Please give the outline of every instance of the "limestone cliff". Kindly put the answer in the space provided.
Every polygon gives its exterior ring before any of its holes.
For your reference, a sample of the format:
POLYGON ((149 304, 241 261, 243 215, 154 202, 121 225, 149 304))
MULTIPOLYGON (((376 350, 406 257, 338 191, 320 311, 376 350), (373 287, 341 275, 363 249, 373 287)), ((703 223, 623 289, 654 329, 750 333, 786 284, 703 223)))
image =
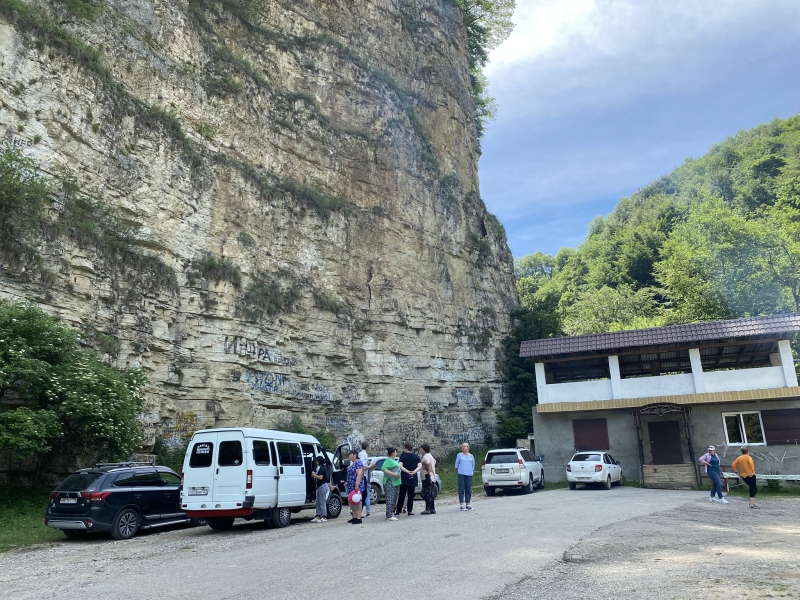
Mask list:
POLYGON ((22 147, 52 175, 72 174, 78 186, 104 206, 111 206, 138 230, 135 251, 105 248, 99 239, 77 235, 42 236, 40 248, 45 267, 36 273, 6 259, 0 277, 0 293, 6 297, 28 297, 85 332, 84 341, 119 366, 141 366, 149 373, 149 408, 144 420, 150 444, 157 436, 176 441, 197 428, 236 425, 274 426, 294 415, 345 438, 387 443, 431 441, 443 449, 464 440, 483 442, 503 401, 498 348, 516 302, 512 261, 501 225, 487 212, 478 192, 478 149, 469 90, 466 38, 458 8, 449 0, 226 0, 109 0, 92 4, 91 18, 70 11, 78 2, 0 0, 0 125, 8 141, 22 147))

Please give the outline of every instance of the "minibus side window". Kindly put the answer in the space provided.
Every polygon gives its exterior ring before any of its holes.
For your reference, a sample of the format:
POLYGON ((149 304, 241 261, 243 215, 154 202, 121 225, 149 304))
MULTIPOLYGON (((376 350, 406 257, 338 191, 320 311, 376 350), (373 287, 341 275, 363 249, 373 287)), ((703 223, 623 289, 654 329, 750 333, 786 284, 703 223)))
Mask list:
POLYGON ((281 466, 288 466, 295 465, 302 466, 303 464, 303 458, 298 444, 292 443, 278 442, 277 445, 281 466))
POLYGON ((219 446, 218 466, 239 466, 243 464, 243 459, 242 446, 240 441, 236 440, 234 441, 222 441, 219 446))
POLYGON ((253 440, 253 456, 255 464, 259 466, 268 466, 272 464, 271 462, 268 442, 261 440, 253 440))
POLYGON ((213 442, 197 442, 193 448, 190 457, 189 466, 192 468, 210 467, 212 463, 213 449, 213 442))

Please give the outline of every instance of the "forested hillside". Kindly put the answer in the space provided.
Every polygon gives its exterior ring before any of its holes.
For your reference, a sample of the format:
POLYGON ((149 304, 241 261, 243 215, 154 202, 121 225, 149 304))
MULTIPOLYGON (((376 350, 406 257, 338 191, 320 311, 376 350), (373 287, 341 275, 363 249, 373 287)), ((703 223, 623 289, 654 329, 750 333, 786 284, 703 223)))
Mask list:
POLYGON ((516 260, 517 285, 521 303, 514 333, 507 341, 506 352, 513 406, 501 421, 500 436, 510 436, 525 425, 522 420, 530 418, 529 406, 535 402, 534 366, 516 358, 520 340, 563 335, 573 335, 795 311, 800 310, 800 114, 785 120, 777 119, 722 141, 700 159, 690 159, 670 174, 660 178, 621 201, 607 218, 597 217, 590 225, 586 240, 577 248, 562 248, 555 256, 537 253, 516 260))

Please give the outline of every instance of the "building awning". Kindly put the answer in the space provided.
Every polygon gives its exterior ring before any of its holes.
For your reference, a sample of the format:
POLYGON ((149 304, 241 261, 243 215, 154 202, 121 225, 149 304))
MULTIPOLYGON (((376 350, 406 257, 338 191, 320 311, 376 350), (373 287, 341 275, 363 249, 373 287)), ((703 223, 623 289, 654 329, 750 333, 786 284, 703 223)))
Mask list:
POLYGON ((622 409, 635 408, 651 404, 666 403, 681 405, 691 405, 738 402, 786 399, 800 399, 800 386, 729 392, 723 392, 677 395, 595 401, 547 403, 534 405, 537 413, 549 413, 622 409))

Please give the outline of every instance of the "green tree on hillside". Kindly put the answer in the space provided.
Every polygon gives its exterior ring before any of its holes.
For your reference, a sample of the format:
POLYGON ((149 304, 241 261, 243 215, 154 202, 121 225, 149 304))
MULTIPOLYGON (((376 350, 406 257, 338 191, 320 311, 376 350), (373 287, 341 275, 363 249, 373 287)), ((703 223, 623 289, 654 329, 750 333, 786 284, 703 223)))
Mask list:
POLYGON ((524 422, 512 420, 523 403, 535 402, 535 381, 531 376, 533 367, 517 357, 520 339, 583 334, 795 311, 800 311, 800 115, 786 119, 778 119, 738 134, 715 146, 702 158, 689 160, 669 174, 645 186, 630 197, 622 199, 610 215, 594 219, 585 240, 578 248, 563 248, 554 256, 536 253, 517 260, 517 288, 521 306, 505 348, 511 393, 510 407, 498 419, 508 440, 527 433, 524 422), (542 327, 526 329, 519 324, 536 322, 542 327))
POLYGON ((515 8, 516 0, 453 0, 461 10, 467 34, 471 88, 471 96, 475 106, 475 117, 477 134, 479 140, 483 137, 487 125, 494 117, 496 106, 494 98, 488 96, 487 89, 488 83, 483 71, 488 59, 489 51, 497 47, 511 34, 514 25, 511 19, 515 8))
POLYGON ((0 449, 5 449, 18 458, 36 457, 38 475, 53 457, 60 455, 73 459, 83 457, 92 460, 126 459, 140 447, 142 434, 138 418, 143 406, 144 375, 138 370, 119 369, 107 365, 93 352, 80 349, 77 332, 63 324, 59 318, 47 315, 32 304, 0 300, 0 449))

